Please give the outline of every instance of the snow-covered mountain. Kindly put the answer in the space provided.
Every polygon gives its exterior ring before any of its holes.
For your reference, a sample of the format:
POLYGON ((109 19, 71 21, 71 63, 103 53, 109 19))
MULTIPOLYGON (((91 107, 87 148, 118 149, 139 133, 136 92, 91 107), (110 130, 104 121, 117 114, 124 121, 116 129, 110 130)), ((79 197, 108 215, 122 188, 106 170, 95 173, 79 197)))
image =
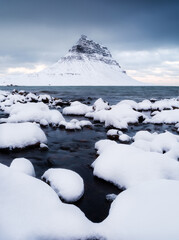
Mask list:
POLYGON ((122 70, 118 62, 114 60, 109 50, 105 47, 93 41, 88 39, 85 35, 82 35, 76 44, 68 51, 67 55, 61 58, 58 62, 38 73, 22 75, 12 75, 0 80, 0 85, 8 85, 12 84, 17 85, 36 85, 43 86, 47 85, 60 86, 87 86, 100 85, 98 86, 107 85, 144 85, 144 83, 139 82, 135 80, 128 76, 124 70, 122 70))

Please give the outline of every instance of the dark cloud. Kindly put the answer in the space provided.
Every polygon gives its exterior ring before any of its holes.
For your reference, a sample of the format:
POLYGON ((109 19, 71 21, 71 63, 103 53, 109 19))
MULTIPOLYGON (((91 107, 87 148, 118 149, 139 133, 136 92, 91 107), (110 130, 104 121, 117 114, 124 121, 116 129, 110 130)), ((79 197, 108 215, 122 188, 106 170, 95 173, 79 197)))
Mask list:
POLYGON ((71 46, 78 38, 83 33, 89 35, 89 37, 107 46, 112 52, 129 50, 133 51, 140 50, 147 50, 161 48, 179 47, 179 1, 171 0, 77 0, 32 0, 28 1, 24 0, 0 0, 0 56, 6 58, 11 59, 8 64, 16 64, 42 62, 50 63, 57 60, 60 56, 64 55, 71 46))

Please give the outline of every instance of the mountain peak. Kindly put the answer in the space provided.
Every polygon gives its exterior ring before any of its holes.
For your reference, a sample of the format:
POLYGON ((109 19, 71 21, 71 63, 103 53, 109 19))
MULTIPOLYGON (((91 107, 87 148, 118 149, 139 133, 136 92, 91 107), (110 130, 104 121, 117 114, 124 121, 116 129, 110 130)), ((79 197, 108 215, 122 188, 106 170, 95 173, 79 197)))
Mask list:
POLYGON ((81 35, 80 39, 77 41, 76 45, 75 45, 68 51, 74 53, 79 53, 83 54, 92 55, 96 54, 105 57, 109 57, 111 58, 112 56, 110 52, 107 48, 108 47, 101 46, 101 45, 97 43, 92 40, 88 39, 86 35, 81 35))
POLYGON ((64 61, 74 61, 72 60, 84 61, 87 59, 91 61, 97 61, 102 62, 109 65, 114 65, 120 68, 120 66, 117 61, 113 59, 111 54, 107 47, 101 45, 92 40, 88 39, 89 38, 85 35, 81 35, 81 36, 75 45, 71 48, 66 56, 61 58, 59 61, 59 62, 64 61))

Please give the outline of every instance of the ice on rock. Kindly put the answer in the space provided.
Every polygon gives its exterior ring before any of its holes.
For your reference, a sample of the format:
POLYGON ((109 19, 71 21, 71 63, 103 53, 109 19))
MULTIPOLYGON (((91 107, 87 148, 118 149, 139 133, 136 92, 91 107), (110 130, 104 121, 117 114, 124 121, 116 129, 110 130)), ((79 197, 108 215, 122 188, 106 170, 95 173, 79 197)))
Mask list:
POLYGON ((28 122, 28 121, 32 122, 36 122, 40 123, 42 121, 43 124, 45 120, 47 124, 57 125, 64 119, 61 113, 57 110, 50 110, 48 106, 41 102, 38 103, 25 103, 27 104, 17 103, 15 104, 10 107, 6 107, 5 110, 6 113, 9 113, 9 117, 7 118, 1 119, 1 122, 28 122))
POLYGON ((158 239, 167 240, 171 239, 174 240, 178 240, 179 238, 178 221, 179 223, 179 209, 178 205, 179 199, 179 182, 172 180, 158 180, 141 184, 126 190, 119 194, 112 204, 110 210, 109 215, 102 223, 98 225, 98 231, 103 235, 105 239, 114 240, 154 240, 158 239))
POLYGON ((70 106, 64 108, 63 110, 63 114, 66 115, 84 115, 89 112, 92 111, 92 106, 89 106, 78 101, 74 101, 76 102, 72 102, 70 106))
POLYGON ((171 133, 167 131, 164 133, 159 133, 161 134, 155 133, 151 133, 147 131, 140 131, 136 133, 136 135, 132 138, 135 140, 133 144, 132 142, 132 145, 145 151, 156 152, 161 153, 165 153, 166 156, 173 158, 177 160, 178 160, 179 156, 179 136, 171 133))
POLYGON ((24 158, 15 158, 11 163, 10 168, 12 168, 12 169, 22 173, 24 173, 30 176, 35 177, 35 172, 34 168, 32 164, 28 159, 24 158))
POLYGON ((27 123, 29 122, 25 123, 6 123, 0 124, 0 149, 9 149, 11 150, 17 148, 24 148, 28 146, 32 146, 38 144, 47 142, 47 139, 45 134, 37 124, 33 123, 27 123))
POLYGON ((138 184, 147 181, 159 179, 172 179, 179 180, 179 164, 177 161, 162 154, 154 152, 147 152, 135 147, 130 145, 118 144, 114 141, 106 140, 101 140, 95 144, 95 148, 97 148, 99 156, 93 163, 92 166, 94 168, 93 173, 96 176, 105 180, 113 183, 119 187, 123 187, 127 188, 138 184))
POLYGON ((58 169, 49 169, 43 174, 42 179, 49 183, 52 188, 53 188, 60 198, 61 198, 67 202, 74 202, 80 199, 82 196, 84 192, 84 184, 83 180, 80 176, 80 175, 75 172, 74 171, 60 168, 56 168, 58 169))
POLYGON ((92 239, 94 232, 94 226, 76 206, 62 203, 55 192, 47 184, 40 180, 18 172, 1 164, 0 165, 0 191, 1 195, 0 200, 0 207, 1 211, 0 218, 0 239, 7 240, 23 240, 56 239, 62 239, 66 240, 73 239, 92 239))

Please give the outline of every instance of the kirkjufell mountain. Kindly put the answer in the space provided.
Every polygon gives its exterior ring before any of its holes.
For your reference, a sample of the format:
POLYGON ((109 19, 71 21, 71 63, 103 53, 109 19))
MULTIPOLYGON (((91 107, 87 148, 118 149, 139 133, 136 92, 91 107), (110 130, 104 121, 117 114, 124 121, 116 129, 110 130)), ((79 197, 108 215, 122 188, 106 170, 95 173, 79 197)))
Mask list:
POLYGON ((56 86, 105 86, 109 85, 113 86, 128 85, 134 86, 135 85, 145 85, 145 84, 133 79, 127 75, 125 71, 121 68, 119 64, 112 56, 108 48, 101 45, 93 41, 88 39, 86 35, 82 35, 75 45, 71 48, 65 56, 60 58, 60 60, 51 66, 38 73, 28 74, 10 75, 0 80, 0 85, 16 85, 23 86, 27 85, 34 86, 49 86, 47 85, 56 86))

